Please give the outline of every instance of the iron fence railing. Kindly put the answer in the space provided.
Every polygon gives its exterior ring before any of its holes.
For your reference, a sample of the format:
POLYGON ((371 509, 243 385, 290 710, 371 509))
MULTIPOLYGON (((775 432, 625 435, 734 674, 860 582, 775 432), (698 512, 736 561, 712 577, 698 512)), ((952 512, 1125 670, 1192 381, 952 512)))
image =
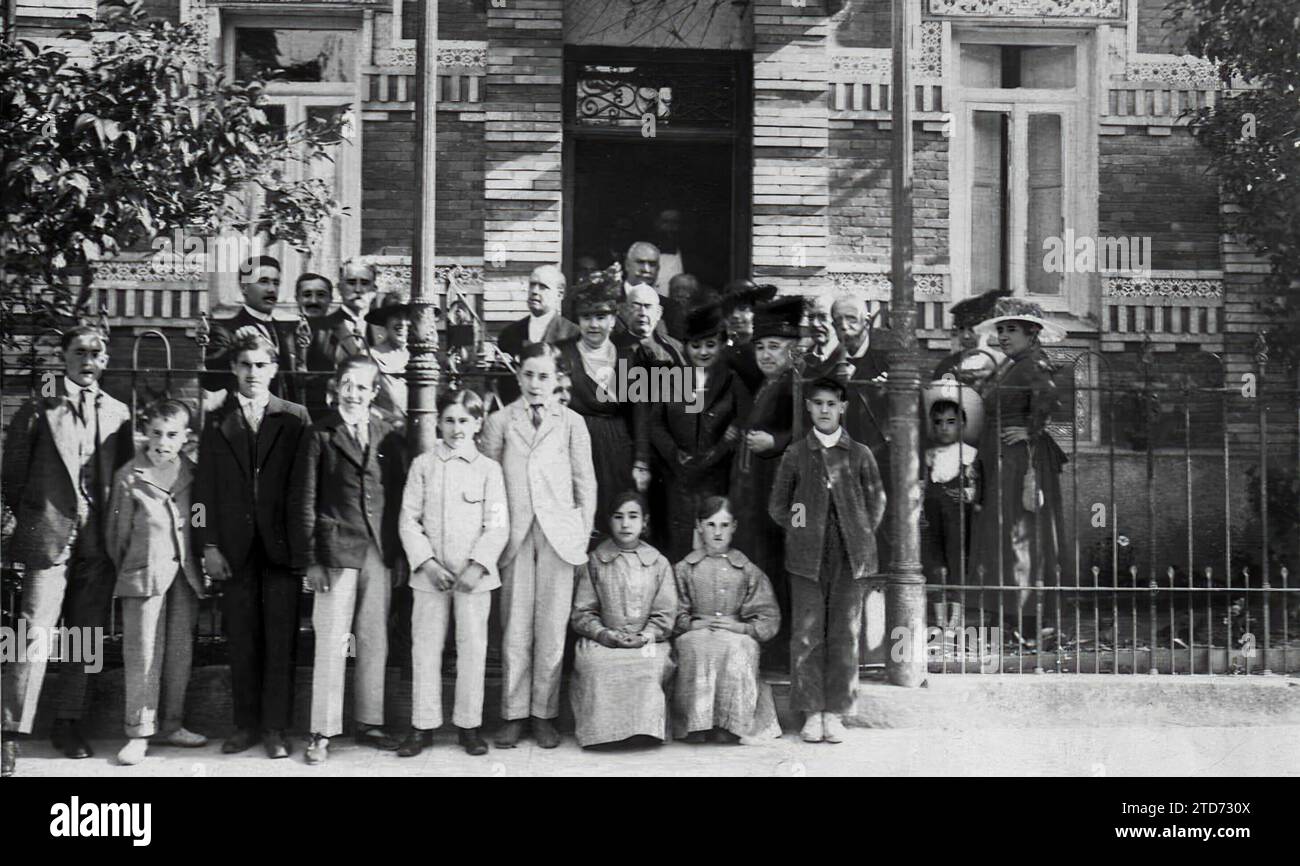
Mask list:
MULTIPOLYGON (((1240 396, 1220 356, 1199 351, 1204 375, 1155 376, 1148 353, 1126 381, 1107 354, 1078 349, 1057 373, 1061 382, 1089 364, 1100 368, 1100 377, 1076 375, 1069 393, 1086 399, 1100 417, 1100 436, 1069 419, 1052 427, 1068 459, 1063 472, 1062 517, 1066 531, 1055 567, 1032 570, 1026 583, 1006 583, 970 559, 964 544, 956 573, 926 574, 929 598, 960 605, 960 617, 931 620, 933 640, 926 640, 929 670, 936 673, 1046 672, 1122 674, 1153 673, 1279 673, 1300 670, 1300 646, 1294 641, 1300 618, 1300 588, 1289 583, 1300 554, 1300 479, 1300 413, 1292 390, 1281 408, 1293 417, 1297 452, 1283 455, 1269 444, 1277 410, 1262 396, 1268 357, 1262 343, 1255 356, 1255 402, 1251 410, 1229 404, 1240 396), (1136 396, 1148 413, 1145 434, 1120 451, 1120 398, 1136 396), (1173 460, 1182 466, 1179 501, 1160 500, 1157 489, 1172 484, 1172 475, 1157 467, 1173 460), (1121 530, 1121 518, 1139 514, 1145 518, 1137 531, 1121 530), (1182 421, 1171 426, 1157 423, 1157 417, 1182 421), (1205 495, 1220 496, 1211 509, 1205 495), (1092 481, 1081 478, 1086 461, 1092 481)), ((133 415, 144 398, 162 393, 187 399, 198 408, 196 431, 206 411, 201 384, 210 371, 174 367, 171 342, 163 332, 151 329, 135 337, 131 367, 109 368, 104 380, 111 385, 127 380, 133 415), (162 342, 162 367, 140 366, 141 350, 151 341, 162 342)), ((52 331, 33 339, 29 364, 4 371, 7 394, 27 387, 36 394, 45 371, 57 369, 57 357, 42 354, 52 331)), ((494 393, 509 371, 497 364, 450 374, 456 385, 494 393)), ((207 644, 220 653, 221 613, 216 598, 202 601, 198 631, 201 661, 207 644)), ((2 599, 6 625, 17 615, 21 570, 6 568, 2 599)), ((984 396, 987 423, 1003 427, 996 383, 984 396)), ((279 382, 329 377, 329 372, 281 372, 279 382)), ((1006 527, 998 523, 998 558, 1005 565, 1006 527)), ((109 637, 119 638, 121 615, 115 604, 109 637)), ((998 497, 1021 494, 1000 484, 991 493, 998 497)), ((1004 455, 1000 442, 994 460, 999 467, 1004 455)), ((971 534, 963 513, 962 537, 971 534)))

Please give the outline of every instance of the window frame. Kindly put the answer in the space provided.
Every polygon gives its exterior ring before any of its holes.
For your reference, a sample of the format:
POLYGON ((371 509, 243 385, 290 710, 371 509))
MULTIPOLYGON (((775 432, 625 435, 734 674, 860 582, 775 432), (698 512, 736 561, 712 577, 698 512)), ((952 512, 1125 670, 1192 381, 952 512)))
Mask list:
MULTIPOLYGON (((1076 238, 1097 236, 1097 120, 1095 115, 1098 36, 1095 28, 1035 28, 977 25, 953 25, 948 56, 952 58, 945 71, 945 91, 953 95, 954 143, 949 147, 952 302, 957 302, 985 288, 972 285, 971 187, 973 182, 974 110, 1007 111, 1011 116, 1011 154, 1023 153, 1028 123, 1015 123, 1015 118, 1039 110, 1062 114, 1062 182, 1066 227, 1076 238), (962 87, 959 82, 962 44, 1039 45, 1074 46, 1076 81, 1073 89, 1016 88, 1012 89, 962 87)), ((1026 247, 1027 179, 1023 174, 1010 176, 1008 243, 1009 285, 1017 295, 1024 295, 1026 247)), ((1060 296, 1032 295, 1045 309, 1079 320, 1098 316, 1100 274, 1065 273, 1060 296)))

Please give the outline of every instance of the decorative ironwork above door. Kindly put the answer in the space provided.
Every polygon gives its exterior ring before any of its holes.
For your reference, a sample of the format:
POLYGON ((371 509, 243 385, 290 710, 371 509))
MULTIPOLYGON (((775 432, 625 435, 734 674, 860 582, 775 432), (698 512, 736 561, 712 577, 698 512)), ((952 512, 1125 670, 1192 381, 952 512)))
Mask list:
POLYGON ((735 124, 736 92, 736 70, 732 64, 693 64, 646 62, 626 65, 578 64, 570 116, 578 125, 591 128, 637 128, 648 113, 660 127, 694 129, 732 129, 735 124))

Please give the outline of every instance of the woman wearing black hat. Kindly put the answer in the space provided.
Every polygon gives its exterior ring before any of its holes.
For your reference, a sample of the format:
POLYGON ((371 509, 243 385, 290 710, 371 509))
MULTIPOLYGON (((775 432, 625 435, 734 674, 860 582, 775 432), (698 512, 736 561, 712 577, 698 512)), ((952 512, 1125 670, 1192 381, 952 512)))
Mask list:
POLYGON ((574 312, 580 333, 578 337, 557 344, 563 364, 571 377, 570 408, 584 418, 592 441, 591 451, 598 488, 595 527, 602 530, 607 525, 613 498, 635 487, 634 466, 645 473, 643 477, 648 483, 649 440, 647 423, 635 423, 649 414, 645 404, 634 404, 625 399, 625 388, 620 387, 620 377, 629 375, 639 362, 637 346, 611 341, 619 302, 620 279, 616 273, 602 272, 575 290, 574 312))
POLYGON ((759 306, 755 311, 753 338, 756 363, 764 377, 748 413, 741 422, 740 436, 731 468, 730 490, 738 525, 733 543, 772 579, 782 614, 782 629, 769 660, 777 661, 788 645, 789 591, 784 562, 784 532, 768 515, 768 502, 782 456, 791 440, 795 408, 793 396, 794 350, 802 331, 800 324, 805 310, 802 297, 790 295, 759 306))
POLYGON ((721 312, 726 321, 729 343, 726 350, 726 360, 729 366, 737 372, 752 394, 762 385, 764 377, 755 360, 754 333, 755 309, 758 304, 769 302, 776 296, 777 290, 775 286, 769 285, 758 286, 751 280, 743 278, 732 281, 724 286, 721 302, 721 312))
POLYGON ((651 404, 650 440, 660 460, 666 489, 667 551, 671 562, 678 562, 692 550, 696 504, 706 497, 728 493, 730 459, 740 436, 737 426, 749 410, 751 395, 737 374, 722 362, 725 346, 723 317, 717 304, 691 310, 685 319, 684 349, 693 377, 694 392, 681 395, 681 400, 651 404))

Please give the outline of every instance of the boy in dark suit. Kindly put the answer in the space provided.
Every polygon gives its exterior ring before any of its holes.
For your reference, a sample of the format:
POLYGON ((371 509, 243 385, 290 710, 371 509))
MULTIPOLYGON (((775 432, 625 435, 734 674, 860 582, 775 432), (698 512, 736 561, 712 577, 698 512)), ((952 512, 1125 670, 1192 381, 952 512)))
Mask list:
POLYGON ((238 337, 231 346, 231 368, 237 384, 220 407, 208 415, 201 437, 194 500, 198 507, 193 533, 195 548, 202 550, 204 572, 223 589, 223 618, 230 649, 235 720, 238 731, 223 744, 223 753, 242 752, 262 740, 269 758, 287 757, 290 751, 283 735, 291 720, 293 692, 292 683, 300 577, 291 573, 286 514, 291 469, 310 422, 305 407, 273 397, 268 388, 277 371, 278 355, 275 345, 257 333, 238 337))
MULTIPOLYGON (((57 379, 43 382, 37 395, 27 401, 12 420, 4 452, 2 482, 4 499, 18 521, 11 543, 11 559, 26 566, 21 610, 30 650, 63 615, 66 627, 101 628, 107 625, 116 577, 104 542, 107 510, 114 472, 131 458, 134 449, 129 408, 100 389, 99 382, 108 363, 108 339, 95 327, 77 326, 62 335, 64 374, 57 379)), ((3 775, 13 775, 18 749, 14 735, 31 733, 46 667, 43 652, 31 652, 12 665, 12 678, 3 692, 3 775)), ((84 710, 87 676, 86 666, 75 659, 61 672, 53 702, 56 717, 51 741, 69 758, 88 758, 93 754, 76 725, 84 710)))
POLYGON ((792 708, 806 713, 802 736, 806 742, 842 742, 843 733, 842 714, 853 706, 858 680, 858 645, 866 578, 877 571, 876 531, 885 512, 885 493, 875 459, 866 446, 851 439, 841 426, 845 394, 843 385, 834 379, 820 379, 810 385, 805 403, 814 428, 801 442, 793 443, 783 456, 769 502, 769 516, 786 531, 785 565, 790 577, 792 621, 791 658, 792 708))
POLYGON ((338 404, 310 429, 295 463, 290 498, 290 547, 294 569, 305 571, 314 589, 313 616, 315 647, 311 709, 311 739, 306 756, 309 764, 327 761, 329 740, 342 732, 346 660, 355 645, 355 713, 358 742, 394 751, 399 742, 383 733, 384 693, 392 568, 400 553, 396 527, 405 467, 403 438, 370 406, 378 392, 379 365, 369 356, 360 355, 342 360, 335 377, 338 404))

